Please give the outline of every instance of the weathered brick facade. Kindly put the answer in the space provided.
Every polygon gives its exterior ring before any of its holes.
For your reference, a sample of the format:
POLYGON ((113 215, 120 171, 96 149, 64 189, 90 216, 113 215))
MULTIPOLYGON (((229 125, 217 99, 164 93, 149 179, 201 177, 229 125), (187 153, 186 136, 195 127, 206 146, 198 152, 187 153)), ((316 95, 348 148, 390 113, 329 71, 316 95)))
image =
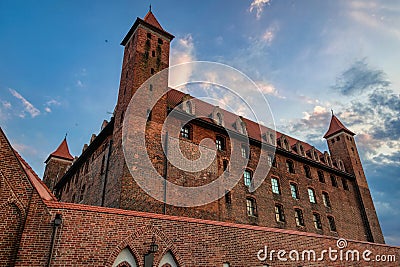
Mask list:
POLYGON ((319 266, 397 266, 400 255, 400 248, 366 242, 346 240, 339 250, 337 238, 297 231, 191 218, 70 203, 58 202, 29 166, 12 148, 0 128, 0 204, 1 210, 0 231, 0 266, 148 266, 150 256, 154 258, 152 266, 166 267, 171 266, 269 266, 319 266), (330 258, 328 252, 321 253, 330 248, 334 250, 330 258), (265 245, 269 256, 264 260, 265 245), (153 253, 149 253, 151 245, 156 246, 153 253), (285 250, 287 254, 278 254, 278 250, 285 250), (298 252, 298 261, 296 254, 288 254, 293 250, 298 252), (385 262, 377 262, 377 256, 385 262), (56 223, 56 217, 61 219, 56 223))
MULTIPOLYGON (((151 12, 143 20, 138 19, 122 42, 125 47, 118 100, 113 118, 91 142, 79 158, 55 187, 58 195, 62 201, 117 208, 247 224, 288 229, 346 238, 384 243, 383 237, 353 137, 347 129, 327 138, 330 154, 326 152, 322 153, 306 143, 265 128, 257 132, 258 125, 251 121, 215 107, 174 90, 170 91, 161 98, 151 112, 151 117, 147 123, 146 134, 146 145, 139 154, 148 155, 154 168, 163 176, 166 170, 168 181, 183 186, 199 186, 212 182, 224 172, 224 161, 232 165, 238 156, 231 159, 229 154, 241 152, 233 150, 233 142, 240 142, 242 136, 237 121, 243 123, 247 129, 250 143, 249 151, 250 157, 246 169, 251 172, 256 169, 262 152, 275 157, 275 163, 265 175, 265 180, 254 192, 250 192, 243 179, 230 190, 220 186, 217 191, 230 192, 226 196, 203 206, 186 208, 166 205, 150 196, 140 188, 134 178, 144 178, 152 175, 143 158, 133 156, 135 169, 130 172, 124 158, 122 142, 122 124, 129 101, 142 84, 149 89, 143 101, 166 91, 167 83, 155 86, 145 81, 153 74, 168 67, 169 57, 169 44, 173 36, 164 31, 151 12), (168 111, 175 108, 179 112, 175 117, 178 126, 181 119, 188 115, 182 106, 177 108, 185 99, 193 102, 193 112, 209 119, 195 119, 189 122, 190 132, 190 140, 180 137, 180 148, 187 158, 196 158, 199 143, 207 138, 215 141, 217 136, 224 139, 224 149, 217 151, 217 157, 210 167, 198 173, 190 174, 178 169, 166 161, 161 145, 162 127, 168 111), (247 198, 255 202, 257 215, 249 216, 246 209, 247 198), (224 115, 225 127, 221 127, 212 119, 216 111, 224 115), (272 192, 271 178, 276 178, 279 184, 279 194, 272 192), (281 205, 283 216, 282 221, 276 220, 275 205, 281 205), (295 209, 300 209, 304 222, 299 224, 296 220, 295 209), (320 218, 322 228, 317 230, 314 214, 320 218), (296 186, 297 198, 292 197, 291 186, 296 186), (309 190, 313 191, 315 203, 310 203, 309 190), (293 171, 288 171, 288 160, 292 165, 293 171), (230 139, 227 131, 234 134, 234 139, 230 139), (332 144, 332 139, 338 140, 332 144)), ((133 125, 131 134, 135 137, 137 129, 133 125)), ((175 192, 165 189, 167 197, 175 192)), ((332 120, 338 119, 333 115, 332 120)))
MULTIPOLYGON (((172 89, 157 102, 146 124, 146 145, 138 148, 139 154, 129 155, 132 165, 130 172, 123 153, 123 128, 131 125, 123 124, 129 101, 143 83, 148 90, 143 101, 149 101, 156 95, 167 91, 167 79, 163 76, 158 85, 145 82, 151 75, 169 67, 169 43, 174 37, 163 29, 150 11, 143 20, 138 19, 122 42, 125 48, 117 106, 110 122, 103 122, 100 133, 92 136, 89 145, 85 145, 81 155, 75 159, 69 154, 66 138, 48 158, 43 182, 11 146, 0 128, 0 266, 225 266, 398 266, 400 248, 385 245, 377 217, 352 133, 334 115, 326 136, 330 153, 322 153, 306 143, 258 125, 251 121, 198 100, 172 89), (216 190, 226 195, 205 205, 196 207, 175 207, 154 199, 139 187, 136 179, 147 178, 153 168, 170 182, 185 187, 196 187, 214 182, 220 176, 227 180, 236 173, 229 167, 246 163, 241 171, 254 172, 260 163, 268 165, 263 182, 254 192, 243 176, 236 185, 228 191, 223 183, 216 190), (182 120, 196 114, 202 118, 189 121, 187 136, 169 137, 167 142, 178 142, 182 154, 190 160, 200 156, 199 148, 203 139, 223 140, 223 146, 216 149, 214 143, 206 148, 217 154, 208 168, 194 173, 185 172, 167 161, 161 146, 162 126, 167 115, 173 109, 178 111, 173 117, 176 132, 180 131, 182 120), (249 162, 242 157, 240 148, 247 134, 249 138, 249 162), (337 249, 337 259, 331 260, 325 252, 320 260, 322 250, 337 249), (256 255, 263 257, 265 245, 273 256, 261 261, 256 255), (301 259, 303 253, 316 252, 315 259, 301 259), (192 102, 192 111, 180 106, 186 99, 192 102), (299 260, 289 259, 291 249, 299 252, 299 260), (360 252, 358 260, 346 260, 346 255, 351 257, 356 250, 360 252), (337 238, 346 238, 347 244, 339 249, 337 238), (224 127, 215 119, 218 113, 222 114, 224 127), (143 156, 150 158, 152 166, 146 166, 143 156), (262 162, 262 154, 271 156, 269 161, 262 162), (254 207, 249 211, 247 200, 254 201, 254 207), (61 202, 50 192, 55 191, 61 202), (320 222, 315 221, 315 215, 319 216, 320 222), (369 249, 371 254, 362 254, 369 249)), ((167 199, 177 193, 172 189, 156 188, 165 192, 167 199)), ((132 125, 128 138, 135 138, 139 129, 132 125)), ((141 119, 146 120, 145 116, 133 113, 141 119)))

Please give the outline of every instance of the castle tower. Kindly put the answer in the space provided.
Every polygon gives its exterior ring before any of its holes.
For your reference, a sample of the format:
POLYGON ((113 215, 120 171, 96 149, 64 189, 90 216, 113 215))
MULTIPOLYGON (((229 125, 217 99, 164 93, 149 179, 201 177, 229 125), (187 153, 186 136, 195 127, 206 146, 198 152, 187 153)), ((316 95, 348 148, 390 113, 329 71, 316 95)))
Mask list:
POLYGON ((329 150, 333 159, 338 159, 342 160, 346 171, 354 175, 355 179, 355 189, 358 196, 362 215, 364 221, 366 237, 369 242, 384 243, 384 240, 370 192, 354 138, 355 134, 344 126, 336 116, 333 113, 328 130, 324 136, 328 144, 329 150))
POLYGON ((71 165, 74 159, 72 155, 70 154, 66 138, 65 137, 59 146, 54 152, 49 155, 45 162, 46 165, 45 168, 43 179, 44 182, 51 191, 53 191, 54 187, 66 172, 71 165))
MULTIPOLYGON (((158 80, 154 85, 150 82, 143 85, 151 76, 169 67, 169 61, 170 43, 174 36, 164 30, 150 9, 143 19, 137 18, 134 24, 124 38, 121 43, 124 47, 124 55, 121 73, 120 85, 117 103, 114 112, 114 127, 111 148, 110 166, 113 166, 107 178, 105 189, 104 200, 102 205, 112 207, 125 208, 124 202, 130 203, 130 200, 126 200, 127 196, 131 196, 134 189, 127 189, 121 185, 133 183, 132 178, 126 166, 123 153, 122 142, 122 126, 126 110, 132 97, 142 85, 147 89, 146 96, 137 104, 141 105, 147 114, 151 114, 151 119, 147 124, 152 131, 151 136, 157 140, 161 140, 161 127, 167 115, 167 101, 165 92, 168 86, 167 73, 163 73, 162 78, 158 80), (147 105, 150 100, 158 99, 157 103, 150 111, 147 105)), ((162 152, 161 143, 155 145, 152 149, 162 152)))
POLYGON ((150 9, 143 19, 137 18, 135 22, 120 44, 124 46, 124 55, 117 104, 114 113, 116 130, 120 128, 124 117, 124 113, 132 97, 140 86, 153 75, 169 66, 169 59, 170 43, 174 36, 164 30, 150 9))

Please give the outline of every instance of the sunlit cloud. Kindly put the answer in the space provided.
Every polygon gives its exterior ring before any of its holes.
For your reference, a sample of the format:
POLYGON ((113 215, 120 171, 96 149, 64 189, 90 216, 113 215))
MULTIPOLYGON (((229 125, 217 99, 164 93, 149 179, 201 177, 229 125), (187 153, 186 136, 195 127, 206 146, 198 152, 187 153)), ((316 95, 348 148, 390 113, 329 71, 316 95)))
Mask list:
POLYGON ((249 11, 251 12, 255 11, 256 13, 256 18, 259 19, 260 19, 263 11, 266 5, 270 5, 271 0, 253 0, 253 1, 250 6, 249 11))

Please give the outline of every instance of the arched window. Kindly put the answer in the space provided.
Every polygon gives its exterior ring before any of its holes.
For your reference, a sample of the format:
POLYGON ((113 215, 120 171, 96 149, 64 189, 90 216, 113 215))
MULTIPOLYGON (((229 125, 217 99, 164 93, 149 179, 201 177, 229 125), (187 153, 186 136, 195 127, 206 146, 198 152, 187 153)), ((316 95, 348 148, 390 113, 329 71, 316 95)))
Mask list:
POLYGON ((217 122, 219 125, 223 125, 223 119, 221 113, 218 113, 216 114, 217 118, 217 122))
POLYGON ((331 208, 331 204, 329 196, 327 192, 322 192, 322 196, 323 202, 325 206, 325 207, 330 208, 331 208))
POLYGON ((286 168, 288 173, 295 173, 293 161, 289 160, 286 160, 286 168))
POLYGON ((187 101, 186 103, 185 112, 189 114, 192 114, 192 105, 190 101, 187 101))
POLYGON ((295 217, 296 225, 298 226, 302 226, 306 225, 304 223, 303 213, 301 209, 297 208, 295 210, 295 217))
POLYGON ((119 254, 115 260, 112 266, 115 267, 136 267, 138 266, 136 262, 135 258, 129 248, 124 248, 119 254))
POLYGON ((244 180, 244 184, 248 187, 250 187, 252 183, 252 172, 249 170, 245 170, 243 176, 244 180))
POLYGON ((251 198, 246 198, 246 204, 247 212, 248 216, 257 216, 257 212, 256 203, 255 199, 251 198))
POLYGON ((311 175, 311 171, 309 166, 308 165, 304 165, 304 169, 305 175, 306 177, 311 179, 312 178, 311 175))
POLYGON ((330 216, 327 216, 329 225, 331 231, 336 232, 337 230, 336 231, 336 226, 335 222, 334 217, 330 216))
POLYGON ((168 251, 163 257, 160 262, 158 266, 161 267, 178 267, 178 264, 175 259, 171 251, 168 251))
POLYGON ((315 191, 311 188, 308 188, 308 192, 309 198, 310 203, 316 203, 315 191))

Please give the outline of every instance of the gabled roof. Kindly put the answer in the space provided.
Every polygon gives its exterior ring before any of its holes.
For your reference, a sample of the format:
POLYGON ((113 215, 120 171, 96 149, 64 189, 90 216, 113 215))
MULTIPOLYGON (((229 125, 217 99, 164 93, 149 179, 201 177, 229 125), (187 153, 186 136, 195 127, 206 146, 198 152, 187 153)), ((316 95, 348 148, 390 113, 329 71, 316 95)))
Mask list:
POLYGON ((161 30, 164 30, 158 21, 155 17, 151 10, 149 10, 149 11, 146 15, 143 20, 153 26, 161 30))
MULTIPOLYGON (((272 132, 276 132, 276 139, 278 139, 283 135, 284 135, 292 148, 297 142, 301 143, 305 152, 313 148, 313 146, 307 143, 292 137, 259 124, 251 120, 241 117, 242 121, 246 124, 247 132, 249 137, 255 140, 263 142, 262 137, 265 133, 272 132)), ((203 101, 196 98, 192 98, 192 101, 194 101, 195 107, 195 112, 197 117, 201 117, 201 120, 209 122, 214 124, 214 122, 210 115, 215 107, 215 106, 203 101)), ((167 94, 167 105, 171 108, 173 108, 181 103, 186 94, 173 88, 168 88, 170 89, 167 94)), ((233 127, 238 117, 238 115, 223 109, 220 109, 223 114, 225 123, 224 127, 229 130, 238 131, 233 127)), ((319 157, 323 157, 323 153, 316 149, 315 149, 319 157)), ((298 152, 292 151, 293 154, 298 152)))
POLYGON ((326 139, 333 135, 342 131, 346 132, 351 135, 354 136, 355 134, 344 126, 336 116, 332 114, 332 116, 329 128, 324 137, 326 139))
POLYGON ((49 157, 55 157, 68 160, 72 160, 75 158, 70 154, 66 138, 64 138, 64 139, 56 150, 52 153, 49 156, 46 160, 45 163, 51 158, 49 157))
POLYGON ((14 152, 16 156, 23 168, 27 176, 35 189, 43 200, 52 200, 57 201, 57 198, 52 194, 48 188, 38 176, 31 167, 21 156, 14 148, 14 152))

